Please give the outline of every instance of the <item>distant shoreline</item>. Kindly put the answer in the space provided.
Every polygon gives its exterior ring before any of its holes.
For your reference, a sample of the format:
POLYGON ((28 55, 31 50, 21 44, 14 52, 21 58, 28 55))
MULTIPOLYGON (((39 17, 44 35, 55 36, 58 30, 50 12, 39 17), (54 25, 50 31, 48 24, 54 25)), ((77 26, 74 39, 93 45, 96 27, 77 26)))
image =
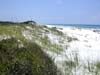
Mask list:
POLYGON ((87 29, 98 29, 96 30, 100 29, 100 25, 94 25, 82 24, 47 24, 51 26, 64 27, 71 27, 80 28, 84 29, 82 28, 87 29))

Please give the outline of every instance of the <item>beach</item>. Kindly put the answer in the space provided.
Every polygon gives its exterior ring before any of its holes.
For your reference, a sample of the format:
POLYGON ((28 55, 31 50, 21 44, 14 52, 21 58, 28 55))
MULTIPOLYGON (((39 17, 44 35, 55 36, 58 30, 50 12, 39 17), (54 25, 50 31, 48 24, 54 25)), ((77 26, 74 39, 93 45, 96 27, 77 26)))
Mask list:
MULTIPOLYGON (((60 45, 62 45, 64 50, 59 54, 56 54, 48 52, 48 53, 51 57, 55 59, 55 62, 60 69, 62 70, 63 74, 63 75, 67 75, 67 73, 68 73, 66 69, 68 68, 68 66, 66 68, 65 65, 66 67, 65 63, 66 61, 73 62, 71 66, 69 66, 70 67, 76 67, 71 70, 72 74, 81 75, 92 75, 92 72, 89 72, 88 69, 89 65, 91 67, 89 68, 94 67, 94 69, 92 69, 94 72, 95 68, 95 65, 100 62, 100 46, 99 48, 100 44, 100 34, 98 30, 96 33, 96 29, 89 29, 74 27, 64 27, 62 26, 58 27, 60 26, 57 27, 56 25, 57 30, 58 30, 64 33, 65 36, 64 39, 63 43, 60 43, 60 45), (68 41, 68 37, 74 38, 69 42, 68 41), (77 64, 78 65, 73 65, 73 63, 77 64), (88 68, 83 68, 86 67, 88 68), (67 49, 66 47, 67 45, 67 49)), ((52 26, 48 25, 48 27, 56 27, 54 26, 52 26)), ((56 43, 55 40, 54 43, 56 43)), ((54 40, 53 38, 52 41, 54 40)), ((94 73, 93 75, 95 75, 94 73)), ((56 40, 57 42, 57 39, 56 40)))

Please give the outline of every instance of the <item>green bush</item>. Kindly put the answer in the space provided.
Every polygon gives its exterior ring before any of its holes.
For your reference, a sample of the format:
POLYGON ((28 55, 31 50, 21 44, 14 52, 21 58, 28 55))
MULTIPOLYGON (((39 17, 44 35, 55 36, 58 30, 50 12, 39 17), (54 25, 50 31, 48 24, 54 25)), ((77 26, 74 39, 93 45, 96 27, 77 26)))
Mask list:
POLYGON ((57 75, 58 70, 57 69, 55 65, 51 59, 52 58, 48 57, 48 55, 44 53, 40 46, 39 46, 35 43, 28 43, 27 41, 27 43, 24 47, 20 48, 18 46, 18 41, 16 39, 12 38, 10 39, 8 39, 0 41, 0 75, 57 75))

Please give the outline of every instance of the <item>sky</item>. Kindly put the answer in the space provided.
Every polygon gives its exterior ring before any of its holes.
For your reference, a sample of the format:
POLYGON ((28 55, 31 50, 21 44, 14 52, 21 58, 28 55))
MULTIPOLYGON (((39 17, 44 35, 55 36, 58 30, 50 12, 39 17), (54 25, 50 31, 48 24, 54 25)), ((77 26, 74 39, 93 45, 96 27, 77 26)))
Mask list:
POLYGON ((0 0, 0 20, 3 21, 20 21, 33 20, 39 23, 44 24, 99 24, 100 26, 100 0, 0 0))

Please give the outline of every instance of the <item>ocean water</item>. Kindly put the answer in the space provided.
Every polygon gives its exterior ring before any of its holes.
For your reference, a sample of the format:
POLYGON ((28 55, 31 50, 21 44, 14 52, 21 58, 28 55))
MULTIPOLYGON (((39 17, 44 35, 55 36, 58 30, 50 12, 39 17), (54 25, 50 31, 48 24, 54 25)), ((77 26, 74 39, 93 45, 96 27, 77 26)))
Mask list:
POLYGON ((51 24, 49 25, 59 26, 72 27, 84 28, 89 29, 100 29, 100 25, 92 25, 80 24, 51 24))

